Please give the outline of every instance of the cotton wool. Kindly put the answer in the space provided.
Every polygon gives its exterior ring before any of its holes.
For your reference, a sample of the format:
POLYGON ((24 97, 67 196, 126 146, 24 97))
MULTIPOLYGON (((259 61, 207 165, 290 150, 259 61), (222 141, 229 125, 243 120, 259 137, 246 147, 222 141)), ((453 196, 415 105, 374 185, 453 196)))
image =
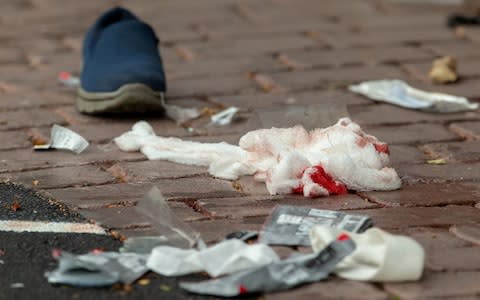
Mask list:
POLYGON ((265 182, 269 193, 273 195, 278 194, 298 193, 308 197, 316 197, 347 193, 347 191, 394 190, 400 188, 401 181, 395 170, 389 166, 389 149, 387 144, 379 141, 376 137, 366 134, 359 126, 348 118, 342 118, 334 125, 326 128, 309 131, 299 125, 289 128, 275 128, 254 130, 242 136, 237 146, 223 142, 217 143, 205 143, 186 141, 178 138, 157 136, 150 125, 144 121, 137 122, 131 130, 116 138, 115 142, 122 151, 140 151, 151 160, 165 160, 188 165, 208 166, 210 175, 220 178, 233 180, 246 175, 253 175, 256 181, 265 182))

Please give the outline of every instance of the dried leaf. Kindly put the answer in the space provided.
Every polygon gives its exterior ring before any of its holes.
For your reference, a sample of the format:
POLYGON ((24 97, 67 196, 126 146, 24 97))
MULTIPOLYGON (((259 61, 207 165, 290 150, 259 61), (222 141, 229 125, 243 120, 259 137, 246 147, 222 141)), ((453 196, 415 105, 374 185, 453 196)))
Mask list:
POLYGON ((21 209, 21 205, 20 204, 16 198, 14 198, 14 200, 10 207, 11 210, 15 212, 16 212, 16 211, 21 209))
POLYGON ((239 192, 243 192, 243 188, 241 184, 239 183, 241 182, 235 181, 232 182, 232 187, 237 191, 239 192))
POLYGON ((201 110, 200 114, 203 116, 207 116, 209 117, 219 112, 220 110, 217 108, 207 107, 203 107, 201 110))
POLYGON ((162 283, 159 287, 162 291, 166 292, 170 292, 171 291, 171 287, 167 285, 163 284, 162 283))
POLYGON ((429 160, 428 159, 427 164, 436 165, 442 165, 447 163, 446 159, 444 158, 440 158, 438 159, 429 160))
POLYGON ((18 89, 15 85, 9 84, 5 82, 0 81, 0 93, 13 93, 17 91, 18 89))
POLYGON ((33 186, 38 186, 39 182, 39 180, 33 180, 32 183, 33 186))
POLYGON ((131 284, 123 284, 117 283, 113 285, 112 284, 112 289, 115 290, 121 291, 123 295, 123 293, 129 293, 133 291, 133 288, 131 284))
POLYGON ((125 284, 123 287, 123 291, 127 293, 132 292, 133 290, 133 289, 132 285, 128 284, 125 284))
POLYGON ((110 234, 113 238, 118 240, 122 242, 126 240, 127 238, 127 237, 116 231, 111 231, 110 234))
POLYGON ((150 279, 146 278, 141 278, 143 279, 138 280, 138 284, 144 286, 149 285, 150 283, 150 279))

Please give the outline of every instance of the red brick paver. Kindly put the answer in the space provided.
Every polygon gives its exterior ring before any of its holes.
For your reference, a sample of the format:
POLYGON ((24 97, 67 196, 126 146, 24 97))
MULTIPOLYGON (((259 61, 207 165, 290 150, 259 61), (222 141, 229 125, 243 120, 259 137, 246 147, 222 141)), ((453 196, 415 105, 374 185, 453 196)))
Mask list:
MULTIPOLYGON (((289 204, 358 212, 370 215, 379 227, 416 238, 426 249, 426 271, 420 282, 373 284, 335 279, 265 296, 269 299, 437 299, 475 299, 479 296, 480 262, 480 111, 440 115, 413 111, 371 101, 346 90, 348 84, 371 79, 400 78, 416 87, 480 99, 480 28, 465 28, 463 36, 445 27, 445 14, 461 8, 444 5, 422 4, 399 4, 395 1, 299 0, 224 0, 136 1, 10 0, 0 4, 0 24, 9 30, 0 31, 0 98, 0 178, 16 181, 44 192, 99 223, 128 237, 150 233, 152 224, 136 212, 134 206, 152 186, 158 186, 166 196, 174 213, 198 230, 206 242, 219 241, 225 234, 241 229, 258 231, 274 204, 289 204), (209 177, 206 168, 179 165, 162 161, 148 162, 142 154, 120 152, 110 140, 129 129, 141 117, 95 117, 79 114, 74 107, 75 92, 57 84, 55 75, 61 71, 80 72, 81 44, 86 29, 103 10, 119 3, 128 7, 152 25, 157 32, 169 82, 168 101, 178 105, 217 109, 234 105, 243 109, 241 119, 227 127, 206 126, 209 120, 205 117, 190 124, 194 130, 189 130, 161 117, 147 117, 158 134, 200 141, 236 143, 245 132, 262 127, 287 126, 300 123, 309 128, 327 126, 340 117, 349 116, 369 132, 390 143, 392 165, 398 170, 404 182, 402 190, 387 192, 365 192, 329 198, 307 199, 297 196, 269 196, 264 186, 247 177, 232 182, 209 177), (33 140, 48 138, 50 126, 55 123, 65 125, 80 133, 93 144, 80 156, 64 152, 34 152, 30 149, 33 140), (427 76, 433 58, 451 54, 458 59, 461 81, 443 86, 432 84, 427 76), (446 164, 432 165, 427 162, 432 159, 443 159, 446 164)), ((284 256, 292 251, 287 247, 275 247, 284 256)))

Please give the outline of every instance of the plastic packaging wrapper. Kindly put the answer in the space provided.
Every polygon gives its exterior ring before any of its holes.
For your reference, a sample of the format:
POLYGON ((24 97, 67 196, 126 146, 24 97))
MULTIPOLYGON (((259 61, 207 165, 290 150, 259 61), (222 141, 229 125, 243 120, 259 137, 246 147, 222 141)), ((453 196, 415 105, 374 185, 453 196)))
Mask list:
POLYGON ((201 115, 201 112, 196 108, 186 108, 174 105, 168 104, 165 103, 162 98, 162 105, 165 110, 165 113, 168 118, 175 121, 176 123, 180 125, 197 118, 201 115))
MULTIPOLYGON (((140 236, 136 237, 130 237, 123 242, 123 246, 118 251, 123 253, 127 252, 131 252, 141 254, 149 254, 155 247, 176 244, 177 240, 168 239, 166 236, 140 236)), ((182 240, 178 241, 178 242, 182 243, 182 240)))
POLYGON ((285 205, 280 205, 275 207, 270 216, 265 223, 260 234, 259 242, 273 245, 310 246, 310 232, 313 227, 318 225, 322 225, 345 231, 356 233, 360 233, 373 226, 373 222, 368 216, 362 215, 353 215, 335 211, 315 209, 311 208, 285 205))
POLYGON ((143 121, 136 123, 130 131, 115 139, 115 143, 124 151, 140 151, 152 160, 167 160, 183 164, 208 166, 210 174, 216 177, 232 180, 244 175, 254 175, 257 181, 265 182, 270 194, 279 194, 298 193, 310 197, 314 197, 348 193, 348 189, 357 191, 378 190, 392 190, 400 188, 402 182, 394 169, 389 167, 389 156, 388 145, 379 141, 374 137, 363 132, 359 126, 347 118, 342 118, 334 125, 324 129, 316 129, 309 132, 302 127, 262 129, 249 132, 241 138, 238 146, 225 143, 205 143, 186 141, 177 138, 156 136, 150 125, 143 121))
MULTIPOLYGON (((366 281, 383 282, 411 281, 420 279, 424 266, 425 253, 419 243, 409 237, 390 234, 378 228, 372 228, 360 234, 347 233, 356 244, 356 248, 354 252, 337 265, 335 272, 337 275, 346 279, 366 281)), ((340 234, 342 230, 324 226, 316 226, 311 232, 311 242, 312 246, 315 251, 320 251, 340 234)))
POLYGON ((432 93, 413 88, 404 82, 399 80, 380 80, 376 81, 369 81, 358 84, 349 86, 350 91, 358 93, 374 100, 385 102, 408 108, 440 113, 449 113, 473 110, 478 109, 478 103, 470 103, 467 98, 454 96, 440 93, 432 93))
POLYGON ((78 134, 71 130, 65 127, 56 124, 52 127, 50 140, 49 144, 43 145, 35 145, 33 150, 44 150, 55 149, 68 150, 78 154, 84 151, 89 145, 88 141, 78 134))
POLYGON ((220 125, 222 126, 231 124, 234 119, 235 115, 238 113, 239 109, 236 107, 231 107, 229 108, 224 110, 216 114, 211 116, 211 123, 216 125, 220 125))
POLYGON ((162 245, 166 245, 183 248, 190 248, 197 244, 200 238, 200 234, 189 225, 181 220, 173 214, 159 189, 154 186, 136 206, 135 209, 152 225, 152 229, 158 236, 145 236, 133 237, 126 240, 123 247, 119 251, 124 252, 149 253, 155 247, 162 245))
POLYGON ((247 230, 243 231, 239 231, 233 232, 227 235, 226 235, 225 239, 237 239, 241 240, 245 242, 250 241, 257 239, 259 234, 257 231, 252 231, 247 230))
POLYGON ((344 235, 339 237, 339 240, 332 242, 318 253, 303 255, 297 255, 288 259, 257 268, 234 274, 222 278, 193 283, 181 282, 179 286, 188 291, 194 293, 227 297, 231 297, 251 293, 268 292, 289 289, 301 284, 309 283, 319 281, 328 277, 338 263, 347 256, 354 250, 355 246, 354 242, 348 238, 349 237, 344 235))
POLYGON ((211 247, 202 250, 188 249, 183 249, 166 246, 162 246, 154 248, 148 260, 147 265, 151 270, 159 274, 167 276, 177 276, 204 271, 214 277, 268 264, 278 261, 279 257, 271 248, 266 245, 260 244, 254 244, 250 245, 236 239, 232 239, 223 241, 211 247))
POLYGON ((58 73, 58 78, 59 82, 68 87, 72 88, 76 88, 80 86, 80 81, 79 77, 74 76, 70 73, 65 71, 58 73))
POLYGON ((74 255, 65 251, 55 252, 54 258, 58 260, 59 264, 57 269, 50 272, 46 272, 45 275, 50 283, 72 285, 82 287, 93 287, 108 286, 116 283, 131 284, 149 270, 146 266, 147 255, 143 255, 131 253, 123 253, 123 254, 112 252, 92 253, 81 255, 74 255))

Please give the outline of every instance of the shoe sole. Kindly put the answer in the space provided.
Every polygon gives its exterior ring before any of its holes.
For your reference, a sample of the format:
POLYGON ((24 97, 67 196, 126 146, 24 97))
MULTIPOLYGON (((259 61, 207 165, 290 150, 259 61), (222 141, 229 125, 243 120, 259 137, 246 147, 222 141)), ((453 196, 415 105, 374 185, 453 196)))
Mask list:
POLYGON ((153 111, 164 111, 164 93, 155 91, 146 85, 142 84, 125 84, 117 90, 113 92, 104 92, 96 93, 88 92, 80 88, 78 89, 76 103, 77 108, 80 112, 88 114, 113 113, 148 112, 153 111))

